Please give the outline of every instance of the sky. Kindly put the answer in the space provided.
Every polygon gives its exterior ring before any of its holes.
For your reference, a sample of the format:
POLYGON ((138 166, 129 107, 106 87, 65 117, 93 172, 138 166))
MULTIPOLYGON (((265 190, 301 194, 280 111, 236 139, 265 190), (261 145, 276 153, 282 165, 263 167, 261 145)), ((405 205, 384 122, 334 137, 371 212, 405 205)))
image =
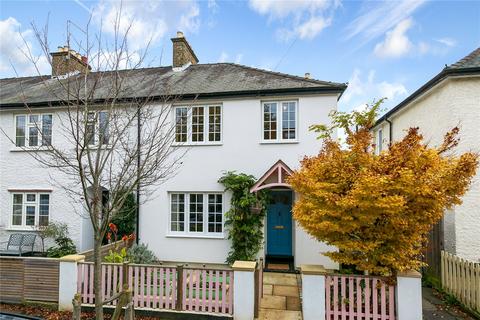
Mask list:
POLYGON ((0 0, 0 78, 44 74, 50 74, 50 68, 35 35, 33 24, 42 31, 48 25, 48 43, 51 51, 66 43, 67 27, 80 40, 89 21, 90 35, 101 34, 103 39, 112 41, 114 32, 111 22, 120 11, 120 28, 124 30, 131 25, 128 35, 129 49, 140 54, 148 50, 148 56, 143 66, 171 65, 172 57, 171 39, 179 29, 184 33, 201 63, 232 62, 269 70, 301 76, 308 72, 312 78, 350 84, 339 102, 339 110, 350 111, 381 97, 388 98, 383 108, 389 110, 442 70, 444 66, 455 62, 480 46, 480 1, 427 1, 421 0, 375 1, 313 0, 283 1, 268 0, 226 1, 213 0, 203 1, 190 0, 176 1, 151 0, 141 1, 123 1, 103 0, 97 1, 75 0, 16 1, 0 0), (37 62, 37 70, 23 52, 29 52, 37 62))

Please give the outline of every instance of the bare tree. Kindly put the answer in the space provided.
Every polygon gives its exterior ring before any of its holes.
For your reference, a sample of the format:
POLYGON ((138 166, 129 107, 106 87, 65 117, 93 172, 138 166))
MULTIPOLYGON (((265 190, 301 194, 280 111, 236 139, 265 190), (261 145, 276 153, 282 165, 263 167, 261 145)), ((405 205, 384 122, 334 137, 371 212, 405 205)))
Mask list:
MULTIPOLYGON (((68 55, 76 53, 70 51, 73 45, 84 56, 88 58, 93 71, 87 69, 55 77, 45 77, 42 81, 42 89, 48 101, 42 106, 54 108, 55 138, 52 142, 51 130, 52 120, 42 123, 43 119, 34 118, 41 149, 47 152, 34 152, 12 136, 8 138, 25 150, 42 165, 61 174, 70 183, 57 182, 75 202, 81 201, 92 224, 94 236, 94 275, 95 309, 97 319, 103 319, 101 265, 101 245, 110 221, 122 207, 128 194, 135 192, 142 194, 142 201, 147 201, 155 186, 162 183, 173 175, 180 164, 184 152, 175 147, 176 128, 171 106, 181 97, 170 88, 155 69, 142 69, 147 55, 146 50, 142 53, 128 51, 128 28, 122 32, 119 13, 114 24, 115 34, 110 41, 103 40, 101 31, 91 37, 90 21, 84 29, 80 29, 81 40, 67 28, 67 46, 61 50, 68 50, 68 55)), ((47 34, 48 28, 40 30, 34 26, 36 37, 53 68, 47 34)), ((20 86, 25 107, 31 115, 35 114, 35 107, 29 102, 27 89, 20 86)), ((36 67, 37 59, 28 51, 26 55, 36 67)))

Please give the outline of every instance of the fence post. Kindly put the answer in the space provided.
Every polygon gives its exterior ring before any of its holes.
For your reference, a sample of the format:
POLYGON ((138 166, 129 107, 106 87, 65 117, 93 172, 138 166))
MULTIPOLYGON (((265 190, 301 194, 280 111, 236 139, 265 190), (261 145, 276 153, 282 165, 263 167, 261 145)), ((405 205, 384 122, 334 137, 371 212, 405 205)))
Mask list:
POLYGON ((421 274, 414 270, 397 274, 396 298, 397 318, 399 320, 422 319, 422 303, 421 280, 421 274))
POLYGON ((176 302, 176 310, 180 312, 183 308, 183 274, 184 270, 183 269, 183 265, 178 265, 176 269, 177 269, 177 278, 176 295, 177 293, 176 302))
POLYGON ((72 299, 77 292, 78 271, 77 264, 79 262, 84 261, 85 257, 86 256, 80 255, 73 254, 75 255, 69 255, 59 258, 59 297, 58 308, 60 311, 64 310, 73 311, 72 299))
POLYGON ((234 303, 233 307, 234 313, 234 320, 254 320, 255 290, 255 283, 254 274, 256 266, 256 261, 235 261, 231 268, 234 270, 234 303))
POLYGON ((325 276, 327 272, 322 265, 301 265, 302 289, 302 311, 304 320, 308 320, 325 319, 326 310, 325 291, 325 276))

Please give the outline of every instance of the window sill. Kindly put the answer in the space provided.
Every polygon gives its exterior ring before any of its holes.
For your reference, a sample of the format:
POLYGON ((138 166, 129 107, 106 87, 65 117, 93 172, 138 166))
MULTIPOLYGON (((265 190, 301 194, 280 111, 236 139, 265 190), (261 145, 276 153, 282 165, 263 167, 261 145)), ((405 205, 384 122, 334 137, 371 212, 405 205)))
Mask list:
POLYGON ((18 227, 13 226, 9 226, 2 230, 9 231, 15 231, 20 232, 18 231, 25 232, 38 232, 40 228, 36 227, 35 227, 18 226, 18 227))
POLYGON ((225 235, 224 234, 218 235, 204 235, 184 234, 167 234, 166 237, 169 238, 191 238, 204 239, 223 240, 225 239, 225 235))
POLYGON ((217 142, 199 143, 195 143, 189 142, 191 143, 173 143, 172 145, 175 147, 186 147, 203 146, 222 146, 223 144, 223 142, 217 142))
POLYGON ((270 140, 272 141, 267 140, 263 140, 259 143, 262 144, 297 144, 300 142, 297 140, 270 140))
POLYGON ((23 148, 19 147, 15 147, 10 149, 10 152, 44 152, 49 151, 49 149, 45 147, 25 147, 23 148))

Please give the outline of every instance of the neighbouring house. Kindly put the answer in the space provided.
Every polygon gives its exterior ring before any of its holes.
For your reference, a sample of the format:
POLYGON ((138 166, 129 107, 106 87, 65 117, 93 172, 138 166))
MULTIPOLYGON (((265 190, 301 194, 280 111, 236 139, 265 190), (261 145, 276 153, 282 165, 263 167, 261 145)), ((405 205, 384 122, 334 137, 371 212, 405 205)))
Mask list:
MULTIPOLYGON (((182 97, 174 105, 172 117, 177 123, 176 139, 180 148, 185 148, 186 154, 176 175, 156 189, 149 202, 142 203, 139 210, 138 237, 140 242, 146 243, 161 260, 212 263, 224 263, 230 246, 224 226, 224 215, 230 206, 230 195, 218 181, 225 171, 235 171, 253 175, 259 180, 252 190, 271 189, 272 199, 265 221, 265 245, 259 256, 289 257, 296 267, 302 264, 321 264, 328 268, 335 268, 339 266, 321 253, 332 248, 311 238, 292 219, 291 209, 296 197, 286 180, 291 171, 299 167, 299 161, 306 155, 316 154, 321 148, 321 142, 309 128, 312 124, 329 123, 328 113, 337 109, 337 102, 346 88, 345 84, 317 80, 258 69, 231 63, 201 64, 183 34, 179 32, 173 41, 173 66, 139 69, 129 73, 131 84, 138 86, 139 79, 157 81, 162 84, 159 88, 171 88, 170 93, 182 97)), ((61 174, 51 169, 42 168, 23 147, 41 145, 35 127, 30 124, 34 120, 40 122, 48 143, 66 143, 55 120, 62 114, 61 106, 56 106, 54 98, 42 90, 42 83, 53 76, 0 79, 0 125, 9 138, 0 133, 0 233, 2 242, 12 232, 34 232, 37 225, 53 220, 68 223, 70 232, 78 248, 82 250, 92 247, 92 237, 88 219, 81 217, 81 207, 73 207, 67 195, 50 178, 61 180, 61 174), (25 103, 34 111, 28 114, 25 103)), ((87 60, 67 48, 52 54, 54 61, 52 75, 57 76, 76 71, 82 72, 88 69, 87 60), (64 67, 55 58, 69 54, 79 63, 64 67)), ((154 92, 159 96, 166 92, 154 92)))
MULTIPOLYGON (((460 143, 454 152, 461 153, 471 151, 480 152, 480 47, 457 62, 445 67, 442 71, 404 100, 384 115, 377 121, 373 130, 375 134, 377 153, 387 148, 389 143, 401 139, 409 127, 419 127, 421 133, 430 145, 437 146, 442 142, 445 134, 457 125, 460 129, 460 143)), ((434 268, 439 269, 440 252, 442 248, 461 257, 475 261, 480 261, 480 172, 474 177, 470 190, 463 196, 463 204, 446 211, 442 222, 436 226, 430 236, 430 242, 426 253, 428 262, 434 268)))

